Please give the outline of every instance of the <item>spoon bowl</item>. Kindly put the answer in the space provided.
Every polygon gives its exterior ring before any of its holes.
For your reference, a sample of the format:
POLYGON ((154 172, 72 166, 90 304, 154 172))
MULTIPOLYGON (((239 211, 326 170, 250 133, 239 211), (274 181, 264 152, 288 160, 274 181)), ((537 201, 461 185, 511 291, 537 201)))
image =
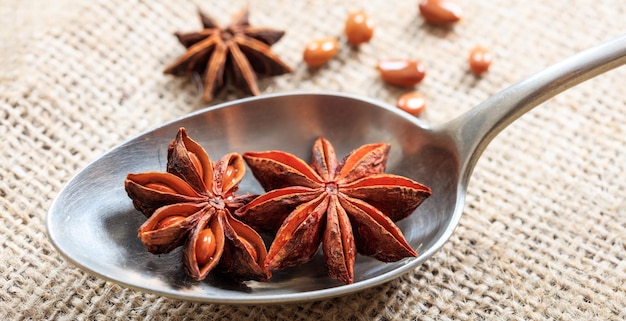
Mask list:
MULTIPOLYGON (((465 194, 474 165, 489 142, 505 127, 527 111, 560 92, 596 75, 626 63, 626 37, 622 37, 579 54, 524 80, 501 92, 465 114, 441 126, 432 128, 393 107, 367 98, 335 93, 288 93, 249 98, 223 104, 196 112, 148 131, 125 142, 103 155, 77 174, 63 189, 52 204, 47 217, 47 229, 51 242, 66 259, 94 275, 135 289, 180 299, 207 302, 237 304, 267 304, 316 300, 351 293, 386 282, 414 269, 443 246, 455 229, 463 211, 465 194), (334 146, 339 157, 366 143, 386 142, 392 145, 386 172, 409 177, 430 187, 434 193, 411 216, 397 223, 411 245, 421 255, 392 263, 383 263, 364 256, 356 256, 355 283, 344 285, 327 277, 321 253, 305 266, 274 272, 270 282, 247 281, 241 284, 230 283, 217 274, 211 274, 204 282, 198 282, 185 275, 182 265, 180 248, 164 255, 154 255, 148 252, 137 237, 137 230, 146 218, 134 208, 124 189, 124 179, 128 173, 165 170, 167 147, 180 127, 185 127, 192 138, 200 143, 214 159, 227 153, 276 149, 287 151, 308 161, 313 141, 320 136, 326 137, 334 146)), ((261 194, 263 190, 248 171, 240 187, 240 191, 261 194)))

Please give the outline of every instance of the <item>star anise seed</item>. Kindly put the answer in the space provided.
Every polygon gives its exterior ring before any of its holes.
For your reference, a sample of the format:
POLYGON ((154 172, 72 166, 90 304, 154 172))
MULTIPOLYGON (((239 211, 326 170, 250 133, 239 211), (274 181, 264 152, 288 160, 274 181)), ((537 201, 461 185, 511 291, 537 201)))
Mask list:
POLYGON ((227 154, 220 161, 212 162, 204 149, 196 142, 189 138, 184 128, 180 128, 176 138, 168 146, 167 172, 148 172, 137 174, 128 174, 125 183, 125 188, 136 209, 144 213, 148 219, 139 227, 138 236, 149 252, 157 254, 169 252, 179 246, 183 245, 183 262, 186 272, 196 280, 203 280, 212 269, 217 269, 237 280, 267 280, 270 276, 268 269, 263 265, 267 254, 265 244, 257 232, 234 217, 231 213, 236 209, 249 202, 256 195, 235 195, 238 185, 245 173, 245 166, 241 155, 234 153, 227 154))
POLYGON ((201 12, 199 14, 204 29, 198 32, 176 33, 179 42, 187 48, 187 52, 165 69, 163 73, 188 76, 196 73, 202 75, 203 88, 202 100, 206 102, 210 101, 216 93, 229 83, 250 95, 259 95, 259 91, 256 74, 272 76, 290 72, 291 68, 284 63, 269 47, 275 43, 283 36, 285 32, 266 28, 253 27, 249 25, 248 10, 245 8, 234 16, 231 23, 225 28, 220 27, 213 19, 201 12))
POLYGON ((290 153, 278 151, 254 152, 243 153, 243 157, 261 185, 267 192, 237 210, 234 214, 255 228, 276 233, 275 239, 270 247, 265 264, 270 270, 277 270, 307 262, 313 258, 321 244, 329 276, 345 283, 353 283, 355 256, 357 252, 385 262, 390 262, 417 255, 394 222, 410 215, 432 193, 429 188, 408 178, 384 173, 390 145, 386 144, 367 144, 351 152, 340 164, 337 160, 333 146, 325 138, 318 138, 314 144, 312 151, 312 161, 310 165, 290 153))

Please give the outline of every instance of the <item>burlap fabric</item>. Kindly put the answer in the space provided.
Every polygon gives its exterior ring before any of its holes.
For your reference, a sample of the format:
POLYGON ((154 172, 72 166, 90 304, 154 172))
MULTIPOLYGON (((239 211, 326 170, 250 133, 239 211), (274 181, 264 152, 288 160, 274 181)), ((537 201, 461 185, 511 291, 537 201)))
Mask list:
MULTIPOLYGON (((503 1, 455 0, 463 7, 465 19, 451 29, 426 26, 417 12, 417 1, 112 1, 64 1, 4 0, 0 5, 0 295, 0 319, 131 319, 322 320, 491 319, 626 320, 626 100, 626 68, 615 70, 564 93, 527 114, 499 135, 487 149, 473 174, 464 215, 456 231, 443 250, 412 272, 387 284, 336 299, 287 305, 243 306, 192 303, 137 292, 91 276, 64 260, 49 243, 45 229, 46 213, 54 197, 73 174, 114 145, 149 128, 207 106, 199 100, 198 81, 162 75, 163 67, 184 52, 172 35, 173 31, 198 29, 197 5, 223 22, 249 2, 252 24, 288 30, 286 35, 273 49, 295 68, 292 74, 261 81, 262 93, 283 92, 297 89, 338 91, 359 94, 390 103, 406 90, 382 84, 374 67, 378 59, 392 57, 416 58, 426 63, 428 75, 417 88, 429 98, 428 110, 420 117, 427 123, 440 124, 457 116, 493 94, 528 75, 581 50, 626 32, 626 1, 503 1), (341 36, 346 12, 362 8, 370 12, 378 25, 373 41, 354 51, 343 45, 336 60, 312 73, 300 61, 304 43, 319 36, 341 36), (479 79, 467 72, 466 55, 476 43, 492 49, 496 58, 489 72, 479 79)), ((237 92, 221 94, 212 104, 242 97, 237 92)))

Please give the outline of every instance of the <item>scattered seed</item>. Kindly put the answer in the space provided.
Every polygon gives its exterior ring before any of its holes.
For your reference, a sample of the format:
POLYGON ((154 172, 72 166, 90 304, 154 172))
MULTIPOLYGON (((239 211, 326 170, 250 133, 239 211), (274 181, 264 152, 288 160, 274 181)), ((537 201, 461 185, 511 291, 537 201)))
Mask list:
POLYGON ((397 101, 396 106, 400 109, 414 116, 418 116, 425 110, 426 106, 426 98, 423 94, 416 92, 411 92, 401 95, 397 101))
POLYGON ((383 80, 389 83, 400 86, 411 87, 422 81, 425 76, 425 66, 420 62, 412 60, 392 59, 380 61, 377 67, 383 80))
POLYGON ((372 19, 363 11, 356 11, 349 14, 346 20, 345 29, 345 33, 347 37, 348 42, 354 46, 357 46, 365 42, 369 42, 372 37, 374 33, 375 25, 372 19))
POLYGON ((314 40, 310 42, 306 45, 303 57, 304 62, 310 67, 318 67, 323 65, 329 62, 337 53, 339 45, 337 39, 329 37, 327 38, 322 38, 314 40))
POLYGON ((470 52, 468 60, 469 64, 471 70, 474 74, 479 75, 487 71, 492 63, 493 56, 489 50, 481 46, 475 46, 470 52))
POLYGON ((444 25, 458 22, 462 16, 462 10, 456 3, 450 0, 420 0, 418 6, 421 15, 428 23, 436 25, 444 25))

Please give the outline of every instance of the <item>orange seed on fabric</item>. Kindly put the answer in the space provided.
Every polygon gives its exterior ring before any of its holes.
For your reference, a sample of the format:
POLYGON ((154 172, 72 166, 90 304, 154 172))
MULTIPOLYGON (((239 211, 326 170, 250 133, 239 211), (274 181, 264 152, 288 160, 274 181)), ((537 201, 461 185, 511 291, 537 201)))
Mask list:
POLYGON ((471 70, 474 74, 479 75, 487 71, 492 63, 493 57, 489 50, 481 46, 475 46, 470 52, 468 60, 469 64, 471 70))
POLYGON ((423 94, 415 92, 411 92, 403 95, 399 97, 396 104, 398 108, 414 116, 418 116, 425 110, 426 106, 426 98, 423 94))
POLYGON ((303 57, 304 62, 310 67, 318 67, 328 63, 331 59, 335 57, 338 51, 339 45, 337 39, 330 37, 313 40, 306 45, 303 57))
POLYGON ((420 13, 426 22, 436 25, 444 25, 453 23, 459 21, 462 15, 462 10, 454 1, 448 0, 420 0, 418 6, 420 13))
POLYGON ((348 41, 351 45, 356 46, 369 41, 373 37, 374 33, 375 26, 373 21, 368 14, 363 11, 356 11, 349 14, 346 20, 345 28, 345 32, 348 41))

